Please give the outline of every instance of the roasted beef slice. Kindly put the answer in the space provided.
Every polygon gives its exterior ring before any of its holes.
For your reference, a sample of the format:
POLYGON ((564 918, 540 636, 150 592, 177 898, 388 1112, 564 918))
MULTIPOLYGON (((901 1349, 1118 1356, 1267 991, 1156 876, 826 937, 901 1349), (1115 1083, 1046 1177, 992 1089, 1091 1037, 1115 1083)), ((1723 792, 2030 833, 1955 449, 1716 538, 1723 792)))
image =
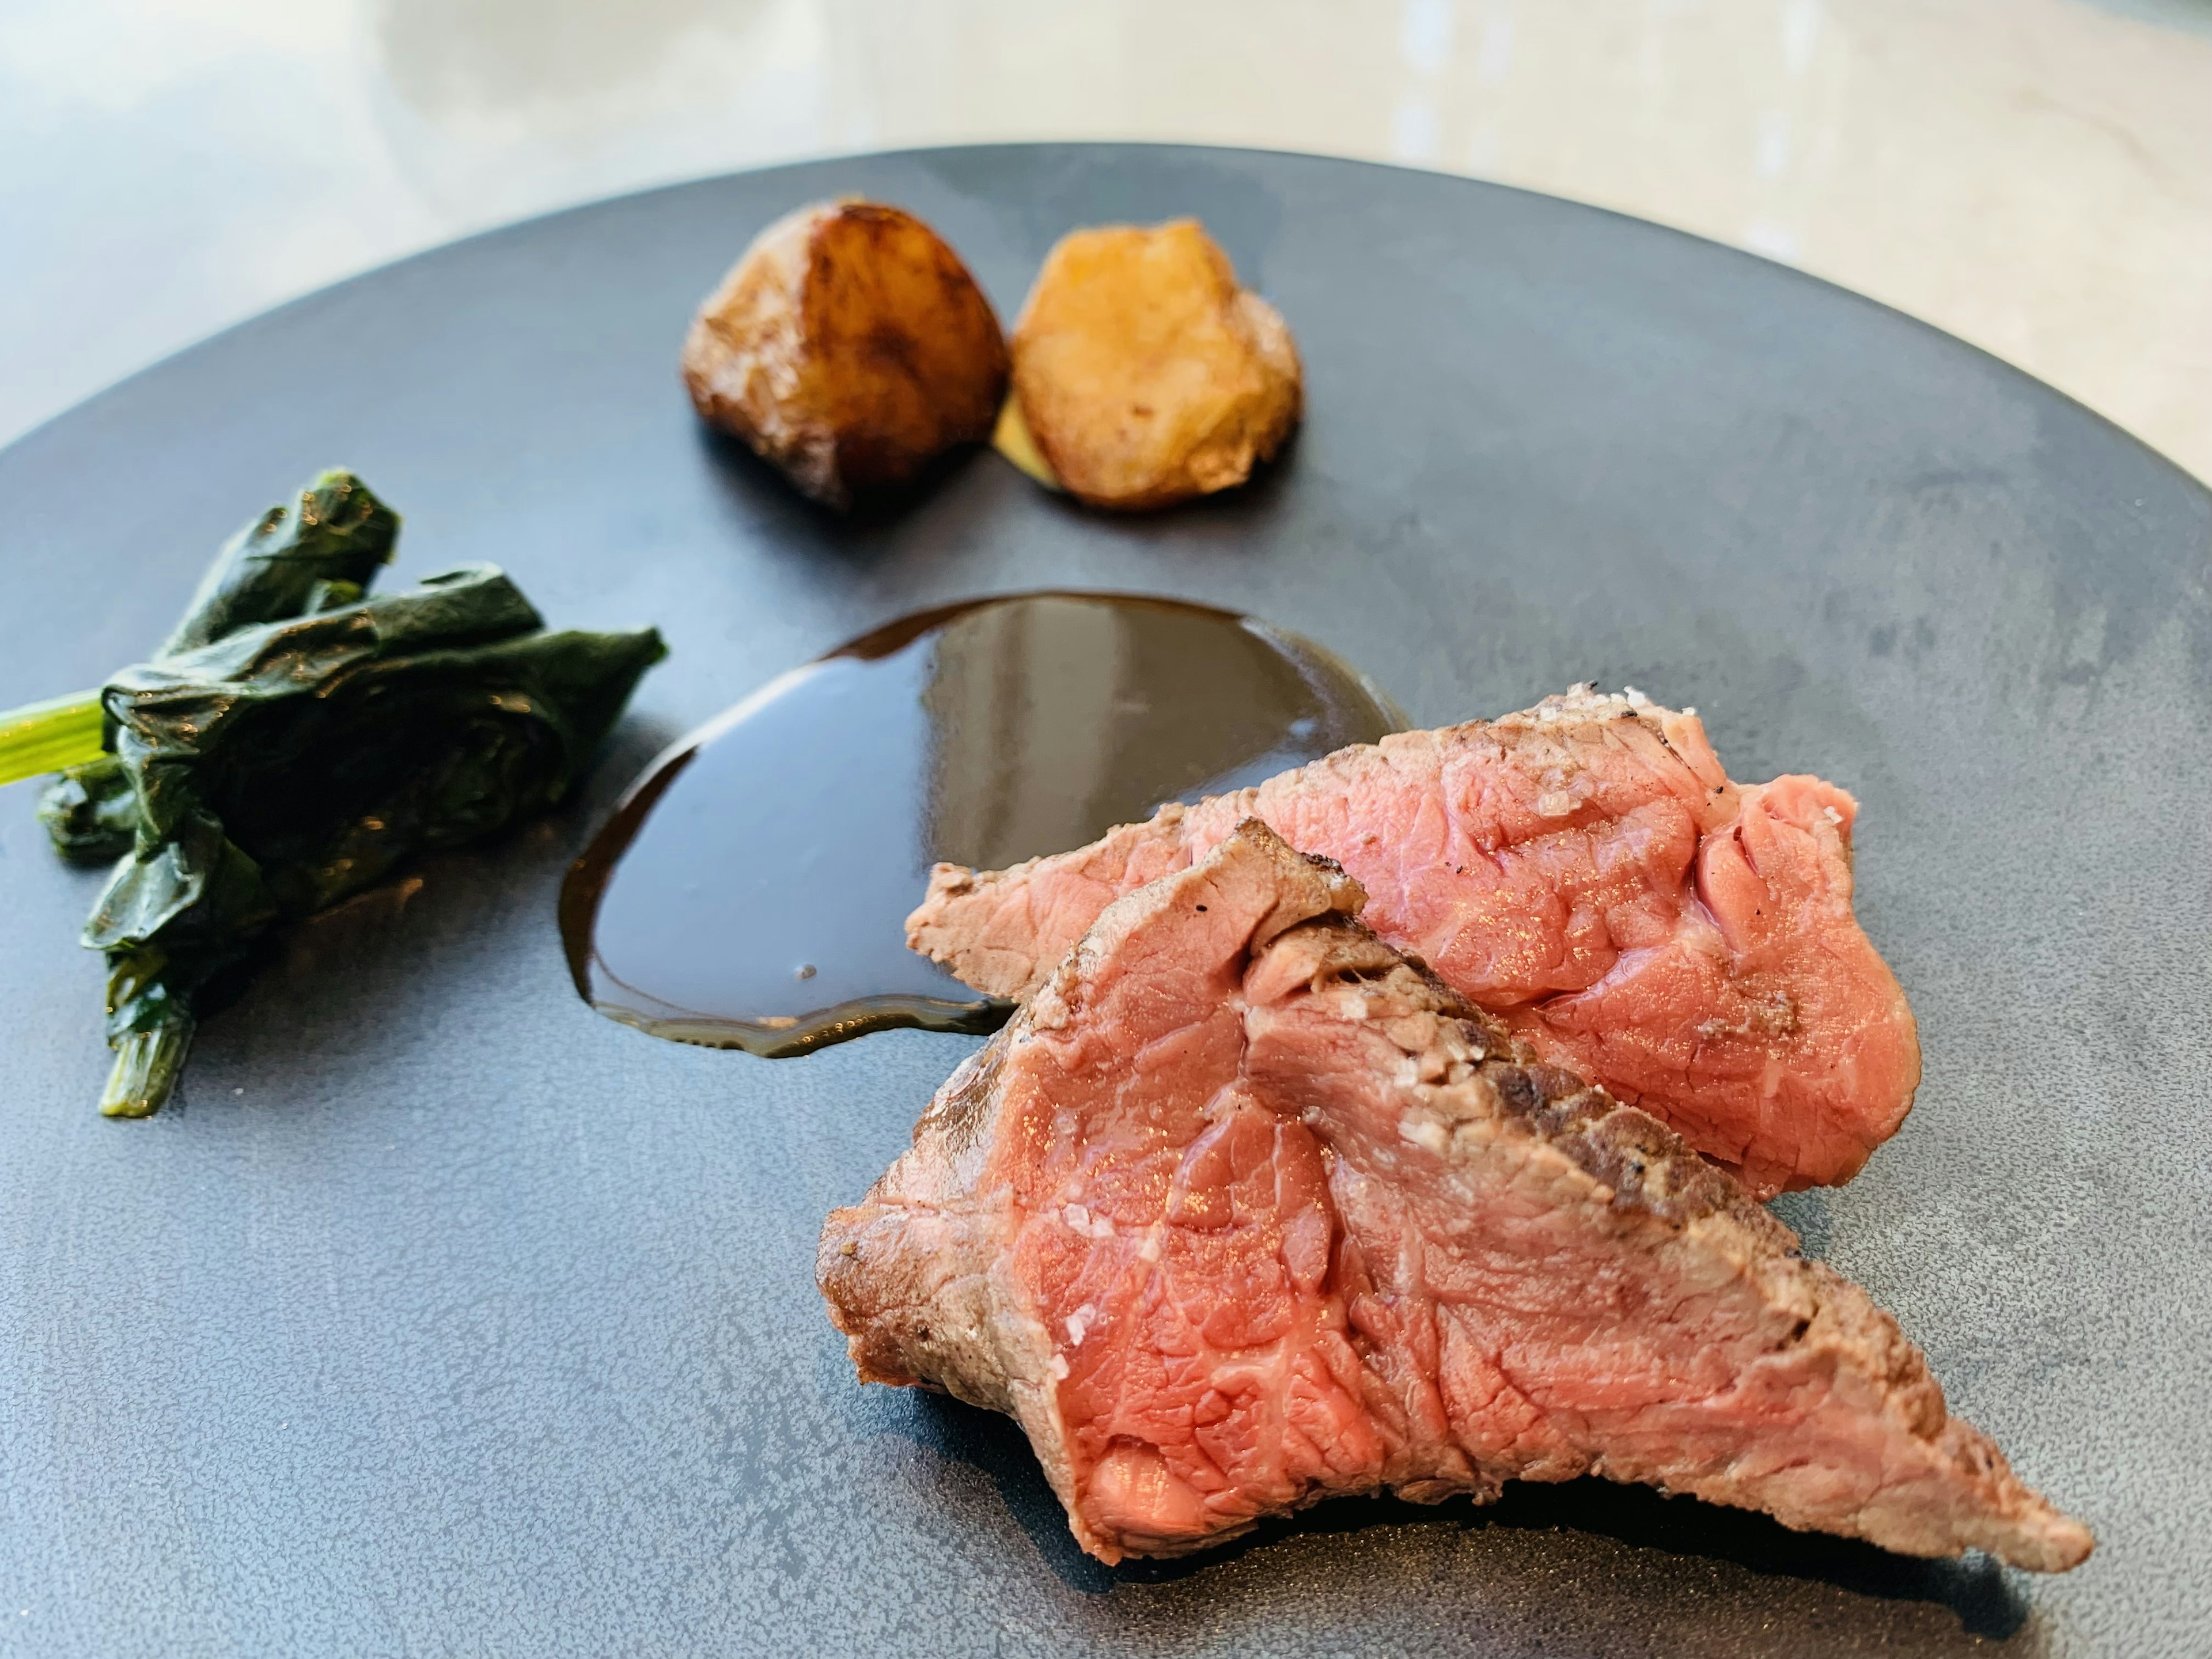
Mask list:
POLYGON ((1249 816, 1262 819, 1300 850, 1335 860, 1368 890, 1367 923, 1509 1027, 1543 1059, 1577 1072, 1666 1121, 1700 1152, 1729 1166, 1756 1194, 1848 1180, 1908 1113, 1921 1068, 1915 1023, 1899 986, 1854 918, 1850 845, 1856 803, 1838 787, 1807 776, 1743 787, 1729 782, 1694 715, 1580 689, 1522 714, 1352 747, 1256 787, 1115 830, 1091 847, 989 873, 941 864, 908 925, 909 943, 980 989, 1013 998, 1029 994, 1116 896, 1200 860, 1249 816))
POLYGON ((1190 864, 1110 904, 1012 1023, 945 1084, 902 1155, 859 1206, 831 1214, 820 1241, 818 1279, 863 1380, 937 1386, 1022 1423, 1083 1547, 1103 1559, 1194 1550, 1329 1495, 1392 1490, 1420 1501, 1590 1474, 1655 1485, 1923 1556, 1978 1547, 2032 1569, 2069 1568, 2089 1551, 2089 1534, 2019 1481, 1990 1442, 1948 1411, 1921 1355, 1859 1288, 1796 1253, 1791 1233, 1663 1125, 1549 1063, 1353 920, 1357 885, 1251 822, 1190 864))

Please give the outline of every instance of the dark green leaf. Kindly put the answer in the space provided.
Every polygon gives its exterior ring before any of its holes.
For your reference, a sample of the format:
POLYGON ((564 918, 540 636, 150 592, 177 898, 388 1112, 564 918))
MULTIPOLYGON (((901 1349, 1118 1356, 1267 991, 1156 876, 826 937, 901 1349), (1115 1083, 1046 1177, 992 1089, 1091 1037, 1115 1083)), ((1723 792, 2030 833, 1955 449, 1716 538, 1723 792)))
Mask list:
POLYGON ((181 622, 155 654, 167 655, 196 650, 240 628, 302 616, 332 604, 358 599, 392 556, 400 519, 350 472, 332 470, 319 476, 290 506, 272 507, 226 544, 204 576, 181 622))
POLYGON ((112 757, 74 769, 48 787, 40 810, 58 847, 76 857, 124 851, 86 926, 83 942, 109 957, 108 1036, 118 1055, 101 1110, 138 1116, 159 1108, 182 1066, 195 1022, 234 994, 265 952, 272 931, 376 884, 416 854, 489 837, 560 802, 575 785, 646 669, 665 653, 657 631, 552 633, 511 580, 494 566, 468 566, 381 599, 360 597, 391 551, 398 520, 349 474, 331 473, 234 540, 212 567, 187 617, 155 658, 114 675, 100 696, 112 757))
POLYGON ((129 774, 117 757, 106 754, 96 760, 65 769, 41 791, 37 813, 58 850, 74 863, 110 863, 132 849, 138 817, 136 793, 129 774))

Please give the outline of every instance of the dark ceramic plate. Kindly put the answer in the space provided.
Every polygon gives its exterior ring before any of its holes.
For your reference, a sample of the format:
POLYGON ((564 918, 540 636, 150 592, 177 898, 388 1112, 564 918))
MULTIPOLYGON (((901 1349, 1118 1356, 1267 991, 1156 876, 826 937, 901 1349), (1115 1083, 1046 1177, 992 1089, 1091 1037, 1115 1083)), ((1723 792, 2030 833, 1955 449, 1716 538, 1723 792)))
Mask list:
POLYGON ((287 307, 128 381, 0 453, 0 707, 91 684, 161 635, 219 540, 321 465, 355 465, 408 515, 400 574, 484 557, 508 565, 556 623, 657 621, 674 646, 579 808, 490 850, 447 858, 308 928, 241 1005, 205 1027, 178 1107, 145 1124, 100 1121, 100 964, 72 943, 95 883, 52 860, 18 786, 0 814, 0 1652, 90 1656, 724 1653, 1703 1653, 2205 1651, 2212 1526, 2212 497, 2170 465, 2063 397, 1947 337, 1788 270, 1640 222, 1484 185, 1332 161, 1195 149, 1043 146, 871 157, 724 179, 580 210, 430 253, 287 307), (1783 1204, 1808 1247, 1865 1283, 1925 1346, 1954 1402, 2100 1538, 2088 1565, 2055 1581, 1796 1536, 1757 1518, 1595 1483, 1518 1490, 1493 1509, 1340 1503, 1196 1560, 1107 1571, 1078 1554, 1024 1443, 1005 1421, 935 1398, 858 1387, 811 1284, 819 1218, 865 1190, 972 1038, 902 1031, 787 1062, 670 1045, 593 1015, 571 991, 553 921, 558 878, 617 791, 655 747, 781 672, 892 615, 981 592, 1043 586, 1146 589, 1251 611, 1343 652, 1427 724, 1516 708, 1582 678, 1698 706, 1736 776, 1815 769, 1860 794, 1861 915, 1915 999, 1928 1060, 1917 1110, 1855 1184, 1783 1204), (1246 494, 1137 521, 1076 511, 979 454, 906 515, 856 529, 826 520, 696 429, 673 362, 689 311, 756 228, 799 202, 854 191, 896 200, 938 224, 1011 315, 1043 250, 1073 223, 1198 213, 1294 325, 1308 366, 1310 416, 1289 463, 1246 494))

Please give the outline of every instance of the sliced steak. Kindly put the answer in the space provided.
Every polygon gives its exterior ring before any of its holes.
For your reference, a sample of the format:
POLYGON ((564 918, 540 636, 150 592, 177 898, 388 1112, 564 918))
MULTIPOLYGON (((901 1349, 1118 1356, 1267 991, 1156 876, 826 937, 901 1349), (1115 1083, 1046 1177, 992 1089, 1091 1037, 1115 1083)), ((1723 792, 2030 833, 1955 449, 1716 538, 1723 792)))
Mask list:
POLYGON ((1850 841, 1856 805, 1842 789, 1808 776, 1747 787, 1729 781, 1694 715, 1580 688, 1524 713, 1348 749, 1256 787, 1118 829, 1090 847, 988 874, 941 864, 908 926, 909 944, 981 990, 1026 996, 1119 895, 1196 861, 1249 816, 1262 819, 1300 850, 1334 859, 1368 890, 1368 924, 1515 1030, 1543 1058, 1576 1071, 1666 1121, 1701 1152, 1729 1166, 1756 1194, 1848 1180, 1908 1113, 1921 1068, 1915 1023, 1900 987, 1853 916, 1850 841))
POLYGON ((1392 1490, 1420 1501, 1590 1474, 1658 1486, 1920 1555, 1983 1548, 2021 1566, 2058 1571, 2086 1556, 2090 1535, 2021 1482, 1986 1437, 1951 1416, 1918 1352, 1858 1287, 1797 1254, 1790 1233, 1662 1125, 1549 1064, 1350 918, 1357 888, 1252 822, 1207 855, 1111 904, 1012 1023, 939 1092, 906 1152, 859 1206, 830 1215, 819 1244, 818 1279, 863 1380, 935 1386, 1019 1419, 1085 1547, 1103 1560, 1197 1549, 1329 1495, 1392 1490))

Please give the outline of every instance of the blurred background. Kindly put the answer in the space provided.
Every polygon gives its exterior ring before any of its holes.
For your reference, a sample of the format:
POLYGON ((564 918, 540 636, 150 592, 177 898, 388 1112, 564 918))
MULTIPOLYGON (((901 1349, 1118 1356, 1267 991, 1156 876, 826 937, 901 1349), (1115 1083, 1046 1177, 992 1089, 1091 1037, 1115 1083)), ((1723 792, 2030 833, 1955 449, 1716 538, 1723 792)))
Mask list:
POLYGON ((2212 0, 0 0, 0 442, 162 356, 279 301, 447 239, 586 199, 734 168, 849 150, 1049 137, 1177 140, 1319 151, 1468 173, 1626 210, 1797 265, 1929 320, 2034 373, 2112 418, 2204 478, 2212 466, 2212 0))

